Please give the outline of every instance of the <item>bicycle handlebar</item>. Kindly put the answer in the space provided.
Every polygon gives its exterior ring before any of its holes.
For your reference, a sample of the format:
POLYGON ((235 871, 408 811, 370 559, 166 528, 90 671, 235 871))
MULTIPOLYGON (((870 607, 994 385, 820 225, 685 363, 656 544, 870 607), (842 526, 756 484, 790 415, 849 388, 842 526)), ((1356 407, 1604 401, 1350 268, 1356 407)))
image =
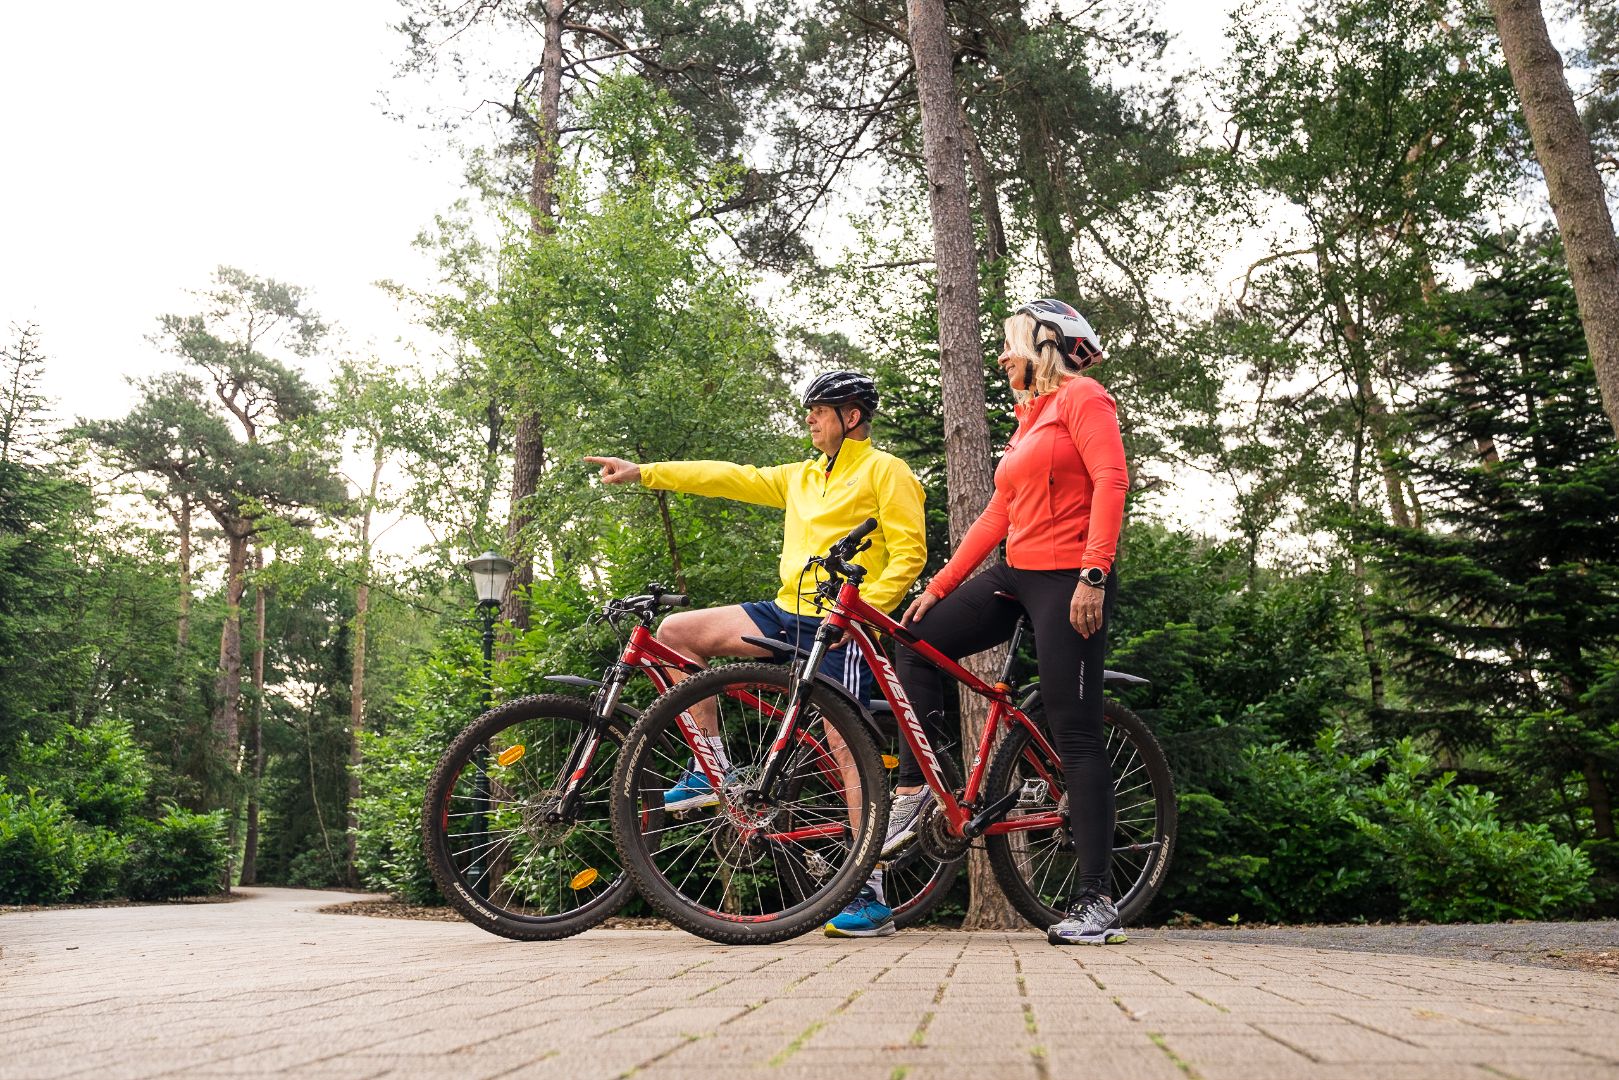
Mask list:
POLYGON ((592 621, 603 620, 615 624, 618 618, 633 615, 649 625, 655 612, 689 606, 690 600, 689 594, 665 592, 662 584, 648 583, 646 594, 608 600, 599 615, 592 617, 592 621))
POLYGON ((834 544, 830 550, 829 555, 845 560, 862 550, 866 545, 860 545, 861 541, 877 528, 879 522, 874 518, 868 518, 853 529, 842 539, 834 544))

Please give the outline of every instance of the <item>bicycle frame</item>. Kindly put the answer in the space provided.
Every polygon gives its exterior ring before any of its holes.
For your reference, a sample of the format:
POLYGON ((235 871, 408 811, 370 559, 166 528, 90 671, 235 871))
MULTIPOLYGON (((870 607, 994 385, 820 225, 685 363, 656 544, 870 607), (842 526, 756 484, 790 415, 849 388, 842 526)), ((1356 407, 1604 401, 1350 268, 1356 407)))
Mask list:
POLYGON ((637 670, 645 672, 660 695, 665 692, 676 682, 667 669, 674 668, 690 674, 704 669, 697 663, 657 641, 645 624, 635 626, 621 656, 609 669, 595 700, 596 726, 583 734, 570 752, 562 770, 566 778, 554 814, 563 821, 575 811, 579 790, 602 740, 601 722, 614 713, 627 683, 637 670))
POLYGON ((932 789, 953 835, 967 837, 1056 828, 1063 824, 1059 813, 1022 816, 1014 821, 980 821, 981 815, 993 819, 1011 807, 978 808, 979 795, 991 750, 1003 727, 1023 726, 1045 758, 1031 755, 1031 763, 1044 781, 1055 786, 1058 779, 1048 774, 1046 763, 1061 760, 1046 736, 1011 700, 1012 688, 1005 682, 989 685, 862 598, 855 582, 843 581, 836 600, 802 663, 803 672, 760 778, 756 796, 768 803, 780 768, 780 752, 792 738, 810 683, 836 631, 849 634, 872 670, 928 786, 932 789), (892 664, 867 631, 867 626, 885 632, 936 667, 990 702, 989 717, 971 763, 967 782, 959 800, 946 784, 938 759, 892 664))
MULTIPOLYGON (((600 720, 612 715, 630 678, 639 670, 645 672, 659 694, 666 692, 676 683, 668 669, 673 668, 690 675, 707 669, 657 641, 645 624, 635 625, 621 658, 610 668, 598 694, 595 711, 600 720)), ((567 778, 558 803, 558 816, 572 813, 578 792, 602 739, 599 727, 584 735, 571 751, 563 770, 567 778)), ((688 712, 680 713, 681 732, 685 742, 715 790, 723 786, 725 770, 720 767, 695 718, 688 712)), ((840 772, 833 754, 815 738, 805 736, 823 771, 835 776, 840 772)), ((774 715, 780 712, 746 691, 730 691, 726 696, 774 715)), ((818 833, 814 828, 769 835, 778 840, 810 839, 818 833)))

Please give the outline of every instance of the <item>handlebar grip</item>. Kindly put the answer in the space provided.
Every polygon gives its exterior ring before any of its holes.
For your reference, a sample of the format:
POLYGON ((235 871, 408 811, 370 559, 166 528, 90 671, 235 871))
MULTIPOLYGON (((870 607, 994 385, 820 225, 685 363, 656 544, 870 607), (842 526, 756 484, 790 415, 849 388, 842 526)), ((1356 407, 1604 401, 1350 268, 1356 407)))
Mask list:
POLYGON ((663 594, 658 597, 658 604, 663 607, 670 608, 676 608, 688 606, 690 603, 690 598, 688 594, 663 594))
POLYGON ((864 522, 857 526, 847 534, 842 543, 853 546, 863 539, 877 528, 879 522, 874 518, 867 518, 864 522))

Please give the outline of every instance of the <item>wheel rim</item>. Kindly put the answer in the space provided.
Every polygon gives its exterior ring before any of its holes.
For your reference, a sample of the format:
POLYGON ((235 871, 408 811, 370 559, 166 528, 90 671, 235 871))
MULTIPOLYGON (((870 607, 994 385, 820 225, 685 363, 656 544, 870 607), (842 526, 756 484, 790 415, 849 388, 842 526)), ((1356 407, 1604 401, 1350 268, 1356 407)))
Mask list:
MULTIPOLYGON (((1110 865, 1111 895, 1122 913, 1149 884, 1162 850, 1157 792, 1145 757, 1125 729, 1109 720, 1104 726, 1105 752, 1110 763, 1115 797, 1115 827, 1110 865)), ((1052 914, 1060 914, 1077 891, 1078 865, 1067 827, 1008 833, 1006 839, 1015 867, 1031 894, 1052 914)), ((1031 743, 1019 757, 1012 784, 1025 794, 1006 820, 1051 814, 1067 808, 1060 789, 1063 775, 1059 763, 1036 759, 1038 751, 1031 743)))
POLYGON ((711 918, 738 923, 762 923, 784 918, 812 906, 841 880, 853 856, 849 795, 835 749, 843 743, 825 714, 810 703, 803 712, 798 737, 781 775, 779 806, 761 811, 745 805, 741 795, 761 769, 789 696, 785 686, 752 681, 727 683, 690 703, 709 703, 716 711, 730 768, 715 805, 667 811, 663 799, 694 763, 690 749, 674 734, 678 717, 637 745, 631 800, 636 842, 667 898, 711 918))
POLYGON ((445 786, 436 822, 439 847, 455 899, 488 915, 535 922, 570 917, 613 899, 624 882, 623 868, 612 839, 609 817, 609 783, 620 747, 615 739, 602 737, 582 783, 578 805, 567 820, 555 820, 568 756, 584 726, 550 717, 516 721, 475 744, 445 786), (487 800, 487 810, 480 812, 480 795, 487 800))

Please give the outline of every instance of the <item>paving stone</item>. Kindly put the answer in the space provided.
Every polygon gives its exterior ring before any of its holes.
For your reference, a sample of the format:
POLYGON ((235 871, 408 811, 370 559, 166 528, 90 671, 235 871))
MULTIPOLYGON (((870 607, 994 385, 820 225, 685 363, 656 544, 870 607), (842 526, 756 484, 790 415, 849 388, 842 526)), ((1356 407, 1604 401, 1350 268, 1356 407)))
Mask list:
POLYGON ((0 1080, 138 1080, 145 1077, 296 1077, 309 1080, 397 1078, 640 1080, 1061 1080, 1084 1075, 1119 1080, 1468 1080, 1619 1080, 1619 982, 1607 975, 1477 961, 1136 934, 1126 947, 1052 950, 1038 932, 978 933, 913 932, 863 942, 812 936, 768 948, 721 947, 670 931, 595 931, 567 941, 518 946, 464 924, 341 917, 315 911, 345 895, 247 889, 236 903, 17 913, 0 916, 0 1080))

